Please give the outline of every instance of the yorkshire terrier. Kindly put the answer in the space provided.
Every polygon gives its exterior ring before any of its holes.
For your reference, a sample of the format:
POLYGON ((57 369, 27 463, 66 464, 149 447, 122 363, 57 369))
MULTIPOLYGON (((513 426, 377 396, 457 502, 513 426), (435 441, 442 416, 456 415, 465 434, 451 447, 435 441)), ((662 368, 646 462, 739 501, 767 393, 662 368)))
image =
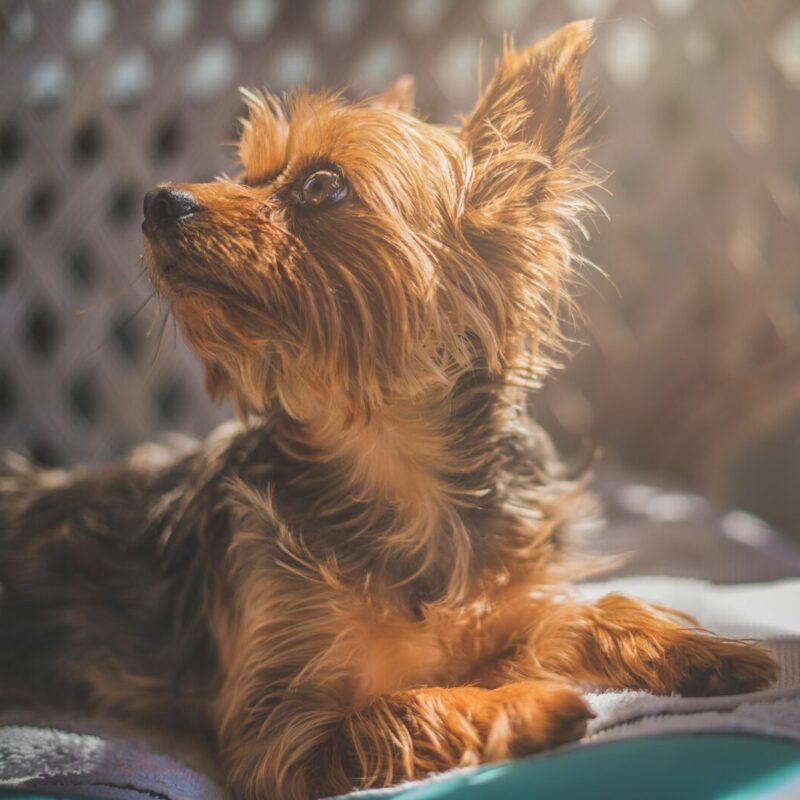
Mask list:
POLYGON ((120 464, 98 470, 46 471, 15 463, 2 474, 0 669, 4 703, 23 698, 74 703, 105 716, 186 732, 211 744, 233 798, 310 798, 422 777, 429 773, 541 751, 583 737, 590 713, 580 694, 586 688, 708 695, 761 690, 777 676, 772 655, 754 644, 717 638, 673 612, 618 595, 583 602, 570 586, 577 573, 564 536, 586 508, 582 483, 561 478, 548 439, 526 418, 525 397, 557 357, 570 272, 577 258, 571 233, 590 206, 583 140, 587 116, 576 95, 579 72, 591 38, 591 23, 576 21, 523 51, 508 44, 476 108, 458 127, 436 126, 416 118, 408 78, 368 102, 346 103, 339 95, 296 92, 285 103, 259 92, 243 92, 248 109, 239 144, 241 175, 205 184, 162 184, 144 198, 144 256, 155 287, 171 308, 186 340, 205 365, 208 393, 232 401, 244 423, 183 454, 141 449, 120 464))

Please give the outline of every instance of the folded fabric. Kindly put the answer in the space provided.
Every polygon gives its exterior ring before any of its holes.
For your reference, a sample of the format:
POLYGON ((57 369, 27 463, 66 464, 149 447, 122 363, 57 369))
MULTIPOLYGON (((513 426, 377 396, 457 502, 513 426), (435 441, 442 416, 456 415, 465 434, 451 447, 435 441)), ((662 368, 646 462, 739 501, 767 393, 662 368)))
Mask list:
POLYGON ((46 793, 119 800, 222 800, 224 794, 214 781, 169 756, 156 752, 145 744, 112 732, 101 723, 86 719, 68 718, 61 713, 11 709, 0 715, 0 788, 14 788, 46 793))
POLYGON ((658 697, 644 692, 627 692, 587 695, 586 698, 597 716, 590 724, 588 738, 577 746, 585 746, 593 743, 671 733, 743 733, 775 737, 800 742, 800 687, 791 689, 771 690, 743 695, 715 698, 658 697))

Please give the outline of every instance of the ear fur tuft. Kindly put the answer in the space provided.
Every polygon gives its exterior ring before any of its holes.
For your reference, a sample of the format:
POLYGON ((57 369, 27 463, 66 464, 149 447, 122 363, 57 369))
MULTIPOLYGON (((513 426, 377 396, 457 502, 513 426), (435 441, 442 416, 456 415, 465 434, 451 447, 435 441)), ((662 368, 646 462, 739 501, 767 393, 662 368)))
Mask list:
POLYGON ((376 106, 409 114, 413 113, 415 106, 415 78, 409 74, 402 74, 380 94, 373 99, 372 104, 376 106))
POLYGON ((476 159, 488 157, 500 141, 529 141, 545 158, 557 157, 563 143, 571 137, 577 102, 577 87, 583 62, 591 41, 593 20, 583 20, 568 24, 546 38, 518 52, 508 40, 494 75, 470 117, 464 123, 463 133, 476 159))

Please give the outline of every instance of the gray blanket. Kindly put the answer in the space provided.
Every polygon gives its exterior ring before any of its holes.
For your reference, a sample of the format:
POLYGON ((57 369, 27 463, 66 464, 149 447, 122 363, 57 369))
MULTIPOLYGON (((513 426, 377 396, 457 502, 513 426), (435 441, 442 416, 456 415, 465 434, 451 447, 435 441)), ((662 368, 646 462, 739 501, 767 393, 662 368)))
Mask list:
POLYGON ((121 800, 222 800, 222 790, 211 778, 191 769, 174 758, 155 751, 144 743, 116 734, 95 720, 67 718, 57 713, 11 709, 0 715, 0 788, 24 788, 32 791, 121 800))

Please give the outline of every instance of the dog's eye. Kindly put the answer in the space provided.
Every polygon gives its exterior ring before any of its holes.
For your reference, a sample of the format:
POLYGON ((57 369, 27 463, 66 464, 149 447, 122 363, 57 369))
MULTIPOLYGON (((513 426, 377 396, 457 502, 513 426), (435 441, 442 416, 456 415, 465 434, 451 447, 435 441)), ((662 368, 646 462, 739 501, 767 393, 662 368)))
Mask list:
POLYGON ((301 178, 296 187, 295 194, 298 204, 310 207, 320 208, 334 204, 342 200, 347 196, 348 190, 347 184, 341 173, 332 168, 324 168, 316 170, 301 178))

